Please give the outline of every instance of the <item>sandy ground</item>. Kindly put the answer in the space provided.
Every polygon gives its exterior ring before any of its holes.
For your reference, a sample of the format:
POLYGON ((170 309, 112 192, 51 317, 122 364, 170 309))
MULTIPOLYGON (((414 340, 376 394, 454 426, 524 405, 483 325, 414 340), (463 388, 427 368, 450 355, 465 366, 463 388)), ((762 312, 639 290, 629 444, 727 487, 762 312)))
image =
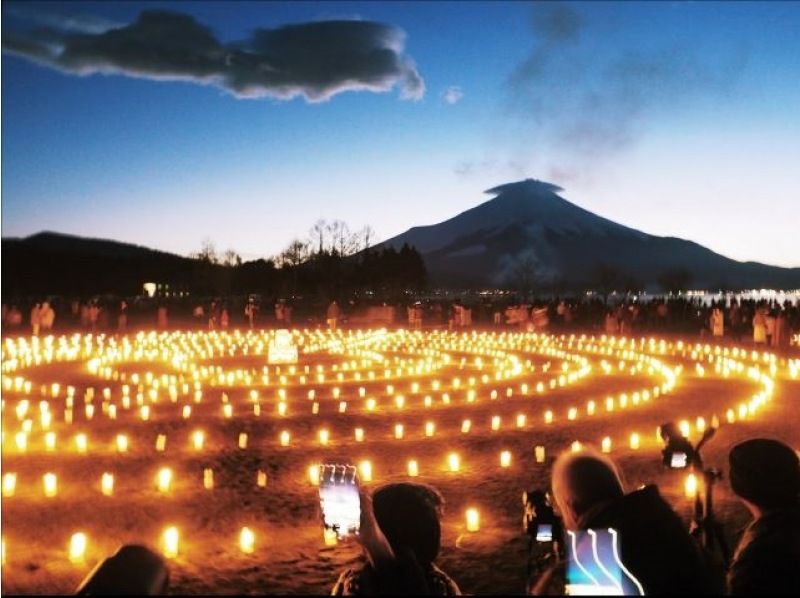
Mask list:
MULTIPOLYGON (((545 355, 525 355, 536 369, 519 380, 489 383, 470 405, 454 397, 452 404, 423 408, 420 397, 407 392, 410 378, 395 382, 398 390, 406 390, 408 406, 399 412, 384 398, 377 412, 367 414, 352 399, 345 414, 337 413, 338 400, 321 396, 320 414, 312 415, 306 389, 324 387, 313 384, 291 390, 287 417, 276 416, 272 392, 259 385, 265 398, 262 416, 254 417, 243 386, 207 388, 188 421, 180 418, 180 406, 161 399, 147 423, 126 412, 113 422, 98 413, 90 423, 78 412, 71 427, 56 418, 54 428, 62 444, 56 453, 46 453, 35 440, 24 455, 13 449, 13 435, 19 427, 13 408, 21 394, 5 391, 3 471, 18 474, 16 495, 2 500, 2 530, 7 556, 2 571, 2 593, 70 593, 97 562, 127 541, 157 546, 165 525, 177 525, 181 532, 180 555, 171 562, 171 591, 175 593, 253 594, 328 593, 341 570, 361 558, 355 545, 323 546, 317 489, 307 481, 307 466, 332 457, 373 463, 374 479, 368 486, 406 478, 407 459, 418 460, 421 480, 439 488, 447 501, 440 564, 468 594, 523 593, 527 542, 521 528, 523 489, 548 486, 549 466, 534 463, 533 446, 545 445, 550 459, 576 440, 598 444, 606 434, 614 439, 613 457, 618 460, 631 490, 643 483, 657 483, 679 513, 689 519, 692 503, 682 495, 683 474, 661 469, 655 431, 665 421, 722 414, 759 390, 755 382, 739 377, 724 379, 709 371, 700 379, 690 359, 665 357, 666 363, 685 365, 675 392, 608 414, 600 408, 605 396, 651 388, 662 380, 642 373, 604 375, 593 355, 594 373, 577 383, 536 396, 504 396, 504 389, 551 379, 540 370, 546 362, 560 366, 560 360, 545 355), (90 537, 86 563, 72 564, 66 554, 69 536, 80 529, 90 537), (156 491, 153 477, 162 465, 174 469, 175 486, 167 496, 156 491), (244 556, 238 549, 238 531, 245 524, 256 532, 256 553, 244 556), (58 473, 59 496, 47 500, 41 494, 41 477, 47 470, 58 473), (473 535, 465 531, 464 512, 468 506, 481 509, 481 531, 473 535), (105 470, 116 474, 114 497, 101 496, 98 481, 105 470), (89 434, 90 451, 85 456, 75 452, 70 437, 79 430, 89 434), (199 427, 206 431, 206 445, 200 453, 190 448, 190 433, 199 427), (116 433, 127 433, 132 447, 121 456, 112 451, 116 433), (446 456, 451 450, 459 452, 463 465, 459 473, 446 471, 446 456), (227 391, 236 415, 223 420, 219 395, 227 391), (202 489, 203 468, 214 468, 215 489, 202 489), (642 447, 636 452, 624 446, 631 432, 641 433, 642 447), (323 447, 314 440, 321 427, 331 430, 331 446, 323 447), (514 464, 508 469, 499 467, 500 450, 511 450, 514 464), (279 447, 277 434, 284 429, 292 430, 292 446, 279 447), (167 450, 161 454, 153 448, 158 433, 167 433, 167 450), (589 398, 598 401, 598 415, 587 417, 584 407, 589 398), (352 437, 354 427, 364 427, 367 440, 357 444, 352 437), (266 489, 255 485, 259 468, 269 474, 266 489), (395 440, 392 433, 397 422, 405 425, 405 439, 395 440), (424 437, 424 422, 436 421, 435 437, 424 437), (494 415, 502 416, 502 430, 492 432, 489 422, 494 415), (575 405, 582 413, 576 421, 567 421, 567 409, 575 405), (524 430, 513 427, 518 413, 528 415, 524 430), (249 434, 246 450, 236 447, 239 432, 249 434), (550 408, 557 420, 546 426, 541 415, 550 408), (472 431, 465 435, 459 429, 464 418, 472 420, 472 431), (497 388, 502 398, 490 400, 487 389, 497 388)), ((725 468, 727 449, 737 441, 758 435, 775 436, 799 447, 798 408, 800 380, 789 380, 784 360, 779 363, 774 399, 752 419, 722 426, 705 451, 707 465, 725 468)), ((32 409, 36 408, 38 385, 55 381, 81 388, 109 386, 118 397, 120 383, 95 379, 80 363, 33 367, 23 372, 34 384, 32 409)), ((731 543, 747 520, 746 511, 733 500, 724 479, 717 490, 717 509, 731 543)), ((366 386, 368 396, 385 395, 385 380, 370 383, 340 382, 342 396, 357 397, 357 386, 366 386)), ((215 365, 258 369, 265 365, 262 357, 212 359, 215 365)), ((432 376, 415 377, 423 386, 433 378, 468 377, 477 373, 454 366, 432 376)), ((342 357, 317 354, 301 358, 300 365, 339 362, 342 357)), ((126 371, 141 371, 144 366, 129 364, 126 371)), ((170 371, 148 364, 155 373, 170 371)))

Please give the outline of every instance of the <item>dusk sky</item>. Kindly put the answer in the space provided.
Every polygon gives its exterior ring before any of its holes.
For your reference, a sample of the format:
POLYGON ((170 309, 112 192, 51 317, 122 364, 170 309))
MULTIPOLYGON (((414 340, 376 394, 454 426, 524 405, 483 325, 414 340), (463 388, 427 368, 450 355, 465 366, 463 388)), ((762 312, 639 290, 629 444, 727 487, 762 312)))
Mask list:
POLYGON ((563 186, 563 196, 586 209, 645 232, 687 238, 736 259, 800 267, 800 2, 397 3, 122 2, 46 3, 5 1, 2 6, 2 235, 23 236, 44 230, 120 240, 184 254, 198 249, 205 237, 248 258, 273 255, 320 218, 345 220, 353 229, 370 224, 382 240, 413 226, 438 222, 487 200, 483 190, 528 176, 563 186))

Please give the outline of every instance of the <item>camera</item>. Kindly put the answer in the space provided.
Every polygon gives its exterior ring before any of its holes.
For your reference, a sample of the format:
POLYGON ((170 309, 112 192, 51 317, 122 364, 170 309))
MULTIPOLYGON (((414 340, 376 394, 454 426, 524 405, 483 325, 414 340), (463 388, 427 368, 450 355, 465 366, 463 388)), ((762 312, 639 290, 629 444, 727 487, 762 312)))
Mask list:
POLYGON ((561 543, 563 528, 561 520, 555 513, 548 493, 541 490, 535 489, 523 493, 524 515, 524 528, 530 539, 540 544, 553 545, 555 551, 561 543))
POLYGON ((674 422, 668 422, 663 424, 659 427, 660 435, 665 444, 662 450, 662 462, 664 466, 673 469, 688 469, 701 468, 702 464, 698 451, 690 442, 687 438, 683 436, 678 427, 674 422))

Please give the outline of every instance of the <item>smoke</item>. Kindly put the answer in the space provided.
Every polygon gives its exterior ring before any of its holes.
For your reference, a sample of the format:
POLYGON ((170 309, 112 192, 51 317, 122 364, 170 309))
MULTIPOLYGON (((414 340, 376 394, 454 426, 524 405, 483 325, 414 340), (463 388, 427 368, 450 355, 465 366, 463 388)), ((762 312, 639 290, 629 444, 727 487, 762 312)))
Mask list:
MULTIPOLYGON (((730 94, 746 64, 746 52, 740 47, 726 56, 705 56, 690 39, 665 47, 656 47, 642 35, 634 42, 620 42, 615 38, 604 41, 608 31, 569 4, 537 1, 532 8, 530 28, 533 44, 528 55, 515 66, 505 82, 506 99, 504 111, 510 131, 506 135, 510 160, 552 177, 559 183, 591 179, 594 170, 630 150, 644 137, 652 123, 663 116, 689 109, 696 99, 708 97, 720 98, 730 94)), ((658 22, 650 20, 646 27, 658 27, 658 22)), ((604 5, 603 10, 613 11, 612 5, 604 5)))

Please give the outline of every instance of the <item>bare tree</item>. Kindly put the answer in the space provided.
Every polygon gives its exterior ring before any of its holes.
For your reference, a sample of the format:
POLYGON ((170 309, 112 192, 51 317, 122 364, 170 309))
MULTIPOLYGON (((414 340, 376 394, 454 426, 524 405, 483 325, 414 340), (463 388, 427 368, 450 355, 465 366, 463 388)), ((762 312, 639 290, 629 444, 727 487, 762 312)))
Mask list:
POLYGON ((374 230, 371 226, 367 225, 360 230, 358 234, 361 240, 361 246, 357 250, 363 249, 364 250, 368 250, 371 246, 371 241, 375 234, 374 230))
POLYGON ((190 254, 190 257, 206 263, 213 264, 218 263, 219 259, 216 253, 215 247, 210 238, 207 237, 202 240, 200 251, 190 254))
POLYGON ((224 253, 222 257, 222 264, 228 266, 237 266, 241 265, 242 261, 241 257, 236 251, 232 249, 227 249, 224 253))
POLYGON ((325 248, 325 236, 329 229, 327 222, 323 219, 318 219, 309 231, 309 235, 311 239, 311 242, 317 244, 317 253, 322 254, 325 248))
POLYGON ((278 256, 276 261, 283 267, 295 267, 300 265, 307 261, 309 257, 309 248, 308 243, 295 238, 279 256, 278 256))

